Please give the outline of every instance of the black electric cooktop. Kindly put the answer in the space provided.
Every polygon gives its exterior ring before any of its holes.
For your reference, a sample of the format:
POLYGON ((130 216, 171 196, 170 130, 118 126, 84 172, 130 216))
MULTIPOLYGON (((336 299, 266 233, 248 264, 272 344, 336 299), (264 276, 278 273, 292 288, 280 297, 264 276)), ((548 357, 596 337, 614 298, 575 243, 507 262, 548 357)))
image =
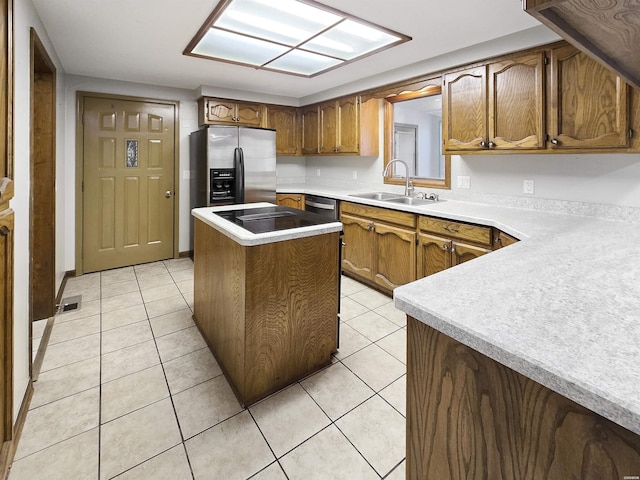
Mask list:
POLYGON ((218 216, 227 220, 253 233, 265 233, 270 232, 324 224, 336 222, 335 220, 313 213, 288 207, 280 206, 275 206, 271 207, 263 207, 214 212, 218 216))

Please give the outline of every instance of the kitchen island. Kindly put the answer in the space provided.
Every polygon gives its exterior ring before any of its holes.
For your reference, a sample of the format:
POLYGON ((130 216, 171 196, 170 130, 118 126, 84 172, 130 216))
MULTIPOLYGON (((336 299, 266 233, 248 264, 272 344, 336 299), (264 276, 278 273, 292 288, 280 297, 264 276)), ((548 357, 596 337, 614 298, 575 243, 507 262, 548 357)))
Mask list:
POLYGON ((329 364, 337 347, 339 290, 339 237, 342 224, 298 210, 264 203, 194 209, 194 319, 242 405, 247 406, 329 364))

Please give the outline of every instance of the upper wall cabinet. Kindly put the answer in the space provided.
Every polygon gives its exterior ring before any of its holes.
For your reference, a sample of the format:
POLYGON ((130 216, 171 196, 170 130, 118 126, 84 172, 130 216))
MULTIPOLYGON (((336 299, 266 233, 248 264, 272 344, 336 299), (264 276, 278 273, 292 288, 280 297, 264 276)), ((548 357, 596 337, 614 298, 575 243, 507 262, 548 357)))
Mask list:
POLYGON ((319 110, 317 105, 310 105, 300 109, 301 127, 302 132, 301 139, 302 144, 301 149, 303 155, 311 155, 319 153, 320 136, 319 129, 319 110))
POLYGON ((629 105, 627 84, 612 71, 571 45, 551 49, 550 96, 550 104, 548 113, 550 142, 553 149, 598 148, 624 148, 629 146, 629 105))
POLYGON ((370 99, 363 103, 357 95, 301 108, 302 128, 302 153, 309 155, 319 154, 326 155, 346 154, 350 155, 375 156, 379 154, 379 133, 380 99, 370 99))
POLYGON ((300 154, 300 146, 299 123, 298 108, 292 107, 273 105, 267 105, 267 128, 276 130, 276 155, 287 155, 294 156, 300 154))
POLYGON ((640 24, 638 20, 638 1, 620 0, 595 1, 591 0, 524 0, 524 7, 526 11, 548 27, 592 57, 614 70, 633 86, 640 89, 640 63, 638 59, 638 45, 640 45, 640 24))
POLYGON ((224 100, 206 97, 201 97, 198 102, 198 116, 201 125, 212 125, 216 124, 233 125, 254 126, 259 127, 265 125, 263 124, 265 106, 261 104, 257 104, 245 102, 238 102, 231 100, 224 100))
POLYGON ((444 78, 443 99, 443 131, 445 152, 459 152, 493 150, 532 150, 545 148, 544 113, 544 53, 534 53, 509 58, 505 60, 447 74, 444 78))

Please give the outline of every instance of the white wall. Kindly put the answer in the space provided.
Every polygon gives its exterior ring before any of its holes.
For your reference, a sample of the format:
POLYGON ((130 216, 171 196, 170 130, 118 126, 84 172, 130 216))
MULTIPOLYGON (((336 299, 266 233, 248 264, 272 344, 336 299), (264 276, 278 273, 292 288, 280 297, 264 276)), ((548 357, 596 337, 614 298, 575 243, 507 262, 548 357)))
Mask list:
POLYGON ((456 192, 456 175, 469 175, 471 187, 469 191, 458 191, 458 193, 487 194, 515 196, 537 199, 563 200, 573 202, 595 203, 628 207, 640 207, 640 154, 546 154, 541 155, 468 155, 452 158, 452 187, 456 192), (523 179, 535 180, 535 195, 523 195, 523 179))
MULTIPOLYGON (((14 71, 15 75, 14 120, 14 169, 15 197, 10 203, 15 212, 14 280, 14 420, 21 405, 29 380, 29 230, 30 176, 30 28, 34 28, 57 69, 57 99, 58 103, 57 122, 56 154, 58 159, 56 171, 56 190, 59 194, 66 186, 64 174, 64 144, 62 134, 64 127, 62 109, 64 98, 64 78, 60 63, 36 12, 33 7, 31 0, 22 0, 14 3, 14 71)), ((56 288, 60 285, 64 272, 64 251, 62 247, 64 237, 65 211, 63 203, 56 201, 56 288)))

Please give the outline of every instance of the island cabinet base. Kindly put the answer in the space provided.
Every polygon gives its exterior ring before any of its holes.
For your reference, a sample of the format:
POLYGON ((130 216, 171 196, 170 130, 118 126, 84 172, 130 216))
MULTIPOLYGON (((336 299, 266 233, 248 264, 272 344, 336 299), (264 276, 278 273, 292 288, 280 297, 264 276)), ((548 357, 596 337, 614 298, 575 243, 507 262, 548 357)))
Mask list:
POLYGON ((336 350, 339 276, 338 267, 339 232, 253 246, 242 246, 196 218, 194 224, 194 319, 242 405, 247 406, 331 363, 331 353, 336 350))
POLYGON ((409 316, 408 323, 407 405, 407 480, 503 479, 508 480, 622 480, 640 475, 640 436, 633 433, 441 333, 409 316))

